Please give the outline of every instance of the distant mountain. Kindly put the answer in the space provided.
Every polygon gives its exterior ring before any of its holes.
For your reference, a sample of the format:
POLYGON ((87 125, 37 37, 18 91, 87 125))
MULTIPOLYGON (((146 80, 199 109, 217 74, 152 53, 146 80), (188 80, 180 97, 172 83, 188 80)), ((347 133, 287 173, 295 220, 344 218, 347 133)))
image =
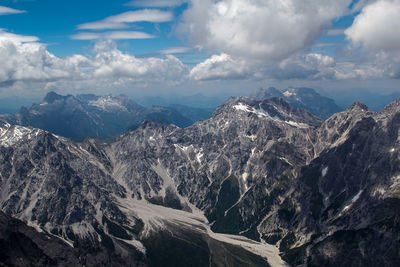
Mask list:
POLYGON ((114 97, 112 96, 98 96, 90 94, 73 96, 71 95, 63 96, 53 92, 49 92, 40 104, 35 104, 29 109, 22 107, 19 112, 14 115, 0 115, 0 118, 11 123, 26 126, 31 126, 46 130, 62 136, 71 138, 75 140, 82 140, 87 137, 106 138, 119 134, 128 129, 134 129, 144 121, 149 120, 164 124, 174 124, 180 127, 186 127, 194 123, 199 116, 195 113, 199 111, 196 109, 185 108, 185 112, 188 116, 192 115, 196 120, 186 117, 174 108, 156 106, 144 107, 136 103, 127 97, 122 95, 114 97))
POLYGON ((306 109, 315 115, 323 119, 325 119, 329 117, 335 113, 340 112, 342 109, 335 104, 334 100, 320 95, 314 90, 310 88, 306 88, 302 87, 298 88, 289 88, 281 91, 273 87, 269 87, 271 88, 265 89, 261 88, 253 92, 250 96, 253 99, 257 100, 261 100, 266 99, 272 97, 277 97, 282 98, 293 106, 306 109))

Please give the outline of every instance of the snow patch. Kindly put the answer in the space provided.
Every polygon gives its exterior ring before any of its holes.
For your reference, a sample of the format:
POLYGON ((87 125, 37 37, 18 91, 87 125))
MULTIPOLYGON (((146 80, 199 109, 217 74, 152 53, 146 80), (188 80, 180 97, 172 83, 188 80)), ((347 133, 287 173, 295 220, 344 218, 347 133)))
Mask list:
POLYGON ((250 139, 250 140, 255 141, 257 137, 257 135, 246 135, 244 136, 250 139))
POLYGON ((328 171, 328 167, 326 167, 321 171, 322 177, 325 177, 328 171))
MULTIPOLYGON (((201 164, 201 159, 203 158, 204 154, 201 152, 197 152, 199 153, 196 153, 196 157, 197 161, 201 164)), ((200 150, 202 151, 202 149, 200 150)))
POLYGON ((266 118, 279 122, 284 123, 297 128, 308 128, 309 126, 305 123, 299 123, 292 121, 284 121, 279 118, 276 116, 272 117, 269 113, 262 109, 263 108, 258 109, 251 107, 240 102, 236 105, 232 107, 237 110, 255 114, 260 118, 266 118))
POLYGON ((198 149, 193 146, 194 145, 186 146, 181 145, 177 144, 174 144, 175 148, 175 152, 176 152, 182 156, 186 156, 189 160, 196 160, 200 165, 202 161, 203 156, 204 158, 203 148, 198 149))
POLYGON ((299 123, 292 121, 285 121, 285 123, 286 123, 297 128, 307 128, 310 126, 305 123, 299 123))
POLYGON ((261 109, 256 109, 247 105, 246 105, 242 103, 238 103, 237 105, 233 106, 234 109, 250 113, 252 113, 256 114, 259 118, 264 117, 269 118, 271 119, 280 121, 280 119, 276 117, 273 118, 269 113, 261 109))
POLYGON ((248 190, 247 181, 247 179, 249 175, 249 173, 245 172, 242 174, 242 180, 246 191, 248 190))
POLYGON ((287 91, 283 92, 283 95, 287 97, 294 96, 296 96, 297 95, 295 91, 285 90, 287 91))
POLYGON ((292 166, 294 165, 290 163, 288 159, 283 157, 279 157, 279 159, 283 161, 292 166))
POLYGON ((360 190, 351 200, 350 203, 343 208, 339 216, 341 216, 343 213, 344 212, 348 211, 352 206, 359 198, 363 191, 364 190, 360 190))

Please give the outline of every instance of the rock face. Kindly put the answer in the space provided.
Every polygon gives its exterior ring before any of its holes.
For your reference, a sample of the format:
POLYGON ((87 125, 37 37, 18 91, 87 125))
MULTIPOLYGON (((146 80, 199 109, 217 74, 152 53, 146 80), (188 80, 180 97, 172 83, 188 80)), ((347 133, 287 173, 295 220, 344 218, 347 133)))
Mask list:
POLYGON ((398 242, 399 200, 400 189, 399 172, 398 132, 400 124, 400 102, 395 102, 375 114, 359 102, 323 121, 300 108, 294 108, 279 98, 256 101, 241 97, 230 99, 220 106, 210 118, 183 129, 176 126, 145 122, 136 130, 122 135, 108 143, 92 139, 77 143, 41 130, 0 122, 0 204, 3 211, 73 244, 77 247, 98 248, 105 257, 117 257, 122 263, 146 264, 152 266, 244 266, 285 266, 278 254, 278 245, 285 260, 293 265, 316 266, 328 266, 378 264, 393 266, 399 262, 398 242), (374 257, 384 252, 387 257, 374 257))
POLYGON ((336 105, 336 103, 331 99, 327 97, 322 96, 315 91, 311 88, 299 87, 301 88, 288 88, 282 91, 279 90, 273 87, 269 87, 268 89, 261 88, 253 92, 250 97, 256 100, 262 100, 274 97, 282 98, 293 106, 306 109, 313 114, 323 119, 326 119, 335 113, 342 111, 342 109, 336 105))
POLYGON ((283 238, 280 244, 281 251, 284 251, 284 258, 294 265, 299 264, 307 266, 397 266, 400 262, 400 253, 397 248, 400 241, 399 232, 400 207, 399 166, 399 150, 400 102, 396 101, 377 113, 370 112, 366 106, 356 102, 344 112, 336 114, 323 123, 318 132, 318 156, 301 169, 292 189, 275 212, 265 219, 260 228, 266 239, 275 240, 283 238))
POLYGON ((70 247, 65 243, 55 237, 51 237, 43 233, 39 233, 34 229, 21 222, 6 215, 0 211, 0 261, 2 266, 49 266, 53 265, 74 266, 82 265, 81 264, 73 248, 70 247))
MULTIPOLYGON (((103 138, 111 137, 121 133, 129 129, 135 129, 145 120, 150 120, 164 124, 174 124, 180 127, 185 127, 193 124, 195 120, 184 116, 174 108, 151 106, 153 107, 142 107, 127 97, 122 95, 115 97, 110 96, 80 95, 74 96, 70 95, 66 96, 59 95, 53 92, 49 92, 40 104, 35 104, 29 109, 23 108, 15 115, 0 115, 0 118, 10 123, 25 126, 29 126, 46 130, 59 135, 81 141, 86 137, 103 138)), ((186 112, 190 113, 191 109, 186 106, 186 112)))
POLYGON ((0 211, 0 265, 5 266, 100 266, 119 266, 128 264, 131 266, 144 266, 143 262, 138 261, 132 257, 125 259, 114 254, 99 246, 88 245, 83 242, 79 243, 75 243, 73 248, 53 234, 44 232, 39 232, 35 229, 26 225, 25 223, 9 216, 0 211))

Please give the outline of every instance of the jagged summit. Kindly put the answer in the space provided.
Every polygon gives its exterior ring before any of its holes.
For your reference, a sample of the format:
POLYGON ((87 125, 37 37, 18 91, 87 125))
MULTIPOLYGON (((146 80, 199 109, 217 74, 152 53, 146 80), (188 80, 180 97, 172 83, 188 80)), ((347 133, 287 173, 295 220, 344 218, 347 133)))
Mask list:
POLYGON ((399 98, 394 101, 390 103, 383 108, 379 111, 377 112, 381 114, 388 113, 392 113, 400 112, 400 98, 399 98))
POLYGON ((46 103, 50 104, 57 100, 63 100, 67 97, 69 96, 64 96, 60 95, 53 91, 51 91, 47 93, 42 102, 42 103, 46 103))
POLYGON ((350 111, 354 110, 369 111, 369 110, 368 106, 360 102, 357 101, 353 103, 348 107, 348 109, 346 110, 350 111))

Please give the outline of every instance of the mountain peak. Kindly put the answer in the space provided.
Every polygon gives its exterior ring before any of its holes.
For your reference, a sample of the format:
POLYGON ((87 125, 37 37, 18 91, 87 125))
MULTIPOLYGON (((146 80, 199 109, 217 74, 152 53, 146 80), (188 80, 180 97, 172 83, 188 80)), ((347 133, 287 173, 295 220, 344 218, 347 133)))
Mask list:
POLYGON ((48 92, 43 100, 43 102, 48 103, 53 103, 54 101, 64 99, 64 96, 58 94, 53 91, 49 91, 51 92, 48 92))
POLYGON ((352 110, 356 110, 369 111, 369 107, 364 104, 360 102, 356 101, 357 102, 352 103, 347 110, 351 111, 352 110))
POLYGON ((378 112, 381 113, 388 113, 386 112, 397 113, 399 110, 400 112, 400 98, 399 98, 394 101, 390 103, 386 106, 380 111, 378 112))
POLYGON ((245 114, 245 117, 234 118, 240 120, 251 115, 254 116, 254 115, 263 120, 273 121, 281 125, 282 123, 288 125, 300 128, 306 128, 310 126, 318 126, 322 123, 321 120, 302 108, 293 107, 282 98, 274 97, 266 99, 262 101, 258 101, 245 97, 231 97, 215 111, 213 117, 217 117, 221 116, 225 118, 227 116, 239 116, 245 114))

